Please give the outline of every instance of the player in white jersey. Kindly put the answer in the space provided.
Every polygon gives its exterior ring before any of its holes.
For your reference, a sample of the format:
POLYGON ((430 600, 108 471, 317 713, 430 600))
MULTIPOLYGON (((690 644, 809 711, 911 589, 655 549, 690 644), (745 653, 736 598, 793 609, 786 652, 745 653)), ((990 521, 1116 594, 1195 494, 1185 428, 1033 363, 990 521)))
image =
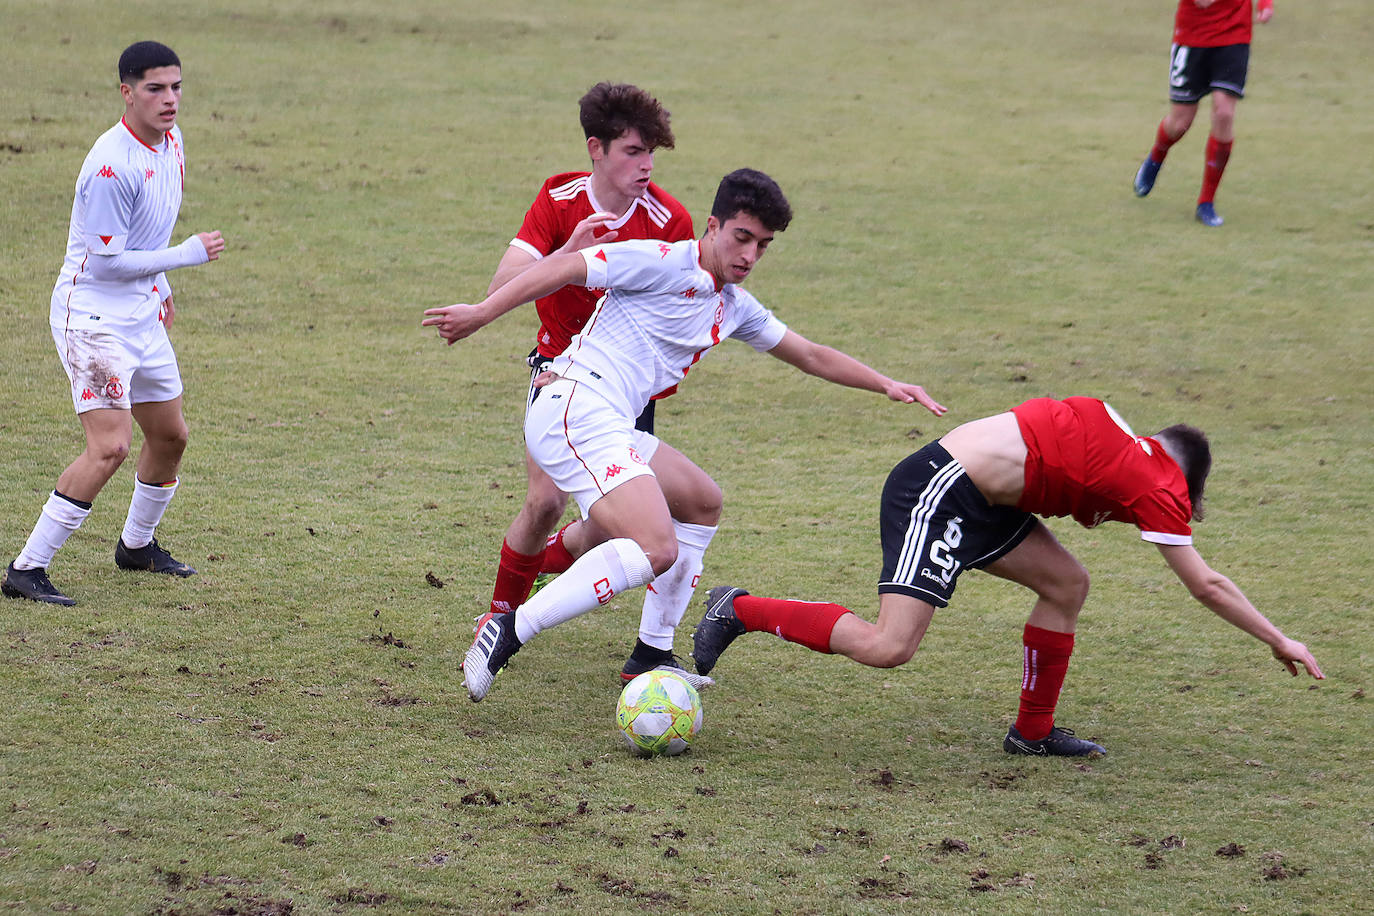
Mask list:
POLYGON ((703 238, 674 243, 643 241, 603 244, 545 258, 478 304, 429 309, 425 321, 451 342, 469 334, 517 305, 570 283, 609 289, 583 330, 553 363, 541 393, 527 413, 524 435, 531 456, 607 538, 514 612, 484 617, 463 663, 465 684, 474 702, 486 696, 496 673, 523 644, 538 633, 604 604, 624 589, 650 584, 674 603, 690 603, 715 526, 685 526, 676 522, 668 492, 674 482, 659 479, 636 449, 634 419, 652 395, 682 380, 695 362, 726 337, 735 337, 810 374, 839 384, 874 391, 904 403, 919 403, 938 416, 946 411, 919 386, 893 380, 838 350, 812 342, 791 330, 737 284, 743 282, 774 237, 790 223, 791 209, 777 184, 761 172, 743 168, 722 179, 703 238))
POLYGON ((153 536, 175 489, 188 434, 181 407, 182 382, 167 332, 176 313, 166 271, 216 260, 225 247, 219 231, 198 233, 169 248, 181 201, 184 175, 184 152, 176 120, 181 94, 181 64, 174 52, 163 44, 145 41, 130 45, 119 58, 118 71, 125 112, 119 123, 100 137, 86 157, 77 180, 65 259, 51 299, 51 332, 71 387, 71 396, 85 433, 86 449, 63 471, 22 551, 8 567, 0 586, 3 595, 65 605, 76 603, 53 586, 46 571, 55 554, 89 514, 93 500, 123 462, 131 447, 134 420, 144 434, 129 513, 114 555, 118 567, 187 576, 196 570, 172 558, 153 536))

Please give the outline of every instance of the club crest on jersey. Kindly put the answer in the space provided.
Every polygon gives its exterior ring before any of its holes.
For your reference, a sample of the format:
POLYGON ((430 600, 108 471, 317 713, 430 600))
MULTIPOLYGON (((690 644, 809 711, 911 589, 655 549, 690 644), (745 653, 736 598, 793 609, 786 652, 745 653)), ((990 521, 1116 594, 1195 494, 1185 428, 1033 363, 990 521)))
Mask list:
POLYGON ((155 175, 155 171, 151 169, 145 169, 145 183, 149 180, 155 175))
POLYGON ((628 449, 628 453, 632 461, 638 464, 645 465, 648 463, 640 456, 635 448, 632 447, 628 449))
POLYGON ((723 299, 717 301, 717 306, 715 312, 714 321, 717 326, 722 323, 724 316, 724 304, 723 299))
POLYGON ((118 377, 111 377, 107 382, 105 388, 105 394, 107 398, 116 400, 122 397, 124 390, 121 382, 118 377))
POLYGON ((691 299, 695 299, 696 295, 696 287, 690 287, 682 293, 684 298, 691 299))

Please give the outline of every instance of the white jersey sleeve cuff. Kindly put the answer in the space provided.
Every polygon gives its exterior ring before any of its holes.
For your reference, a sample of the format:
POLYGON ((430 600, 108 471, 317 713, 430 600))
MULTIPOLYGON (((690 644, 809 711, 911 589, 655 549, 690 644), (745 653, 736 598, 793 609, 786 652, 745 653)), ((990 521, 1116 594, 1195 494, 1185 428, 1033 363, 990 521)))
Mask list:
POLYGON ((545 255, 533 246, 521 239, 515 238, 509 243, 509 247, 514 247, 526 253, 540 261, 545 255))
POLYGON ((1148 542, 1170 546, 1190 546, 1193 541, 1191 535, 1182 535, 1159 532, 1141 531, 1141 538, 1148 542))

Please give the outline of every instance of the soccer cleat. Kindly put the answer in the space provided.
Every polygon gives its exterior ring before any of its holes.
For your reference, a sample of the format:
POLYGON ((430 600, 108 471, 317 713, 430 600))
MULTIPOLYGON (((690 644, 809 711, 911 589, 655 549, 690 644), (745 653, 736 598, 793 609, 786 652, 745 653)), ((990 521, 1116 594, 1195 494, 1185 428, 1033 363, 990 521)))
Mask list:
POLYGON ((1016 755, 1084 757, 1095 758, 1105 756, 1107 752, 1103 746, 1084 739, 1077 738, 1071 729, 1054 727, 1045 738, 1034 741, 1024 739, 1013 724, 1004 739, 1003 746, 1005 752, 1016 755))
POLYGON ((18 569, 11 563, 7 568, 3 578, 0 582, 0 591, 4 596, 12 598, 25 598, 36 601, 65 606, 75 605, 76 601, 62 593, 53 585, 47 575, 46 568, 18 569))
POLYGON ((1222 217, 1216 213, 1213 203, 1209 201, 1197 204, 1196 215, 1197 221, 1209 227, 1219 227, 1223 225, 1224 221, 1222 217))
POLYGON ((139 548, 130 548, 125 545, 121 537, 115 551, 115 561, 118 568, 134 571, 147 571, 185 577, 196 575, 196 569, 173 558, 165 549, 160 546, 155 538, 148 544, 139 548))
POLYGON ((715 685, 715 681, 710 677, 693 673, 685 669, 677 656, 673 656, 672 662, 653 665, 648 665, 638 662, 632 657, 627 660, 620 674, 622 684, 627 683, 642 674, 652 670, 664 671, 677 675, 698 690, 715 685))
POLYGON ((1133 185, 1134 192, 1137 197, 1146 197, 1152 189, 1162 164, 1154 161, 1148 155, 1137 171, 1133 185))
POLYGON ((495 676, 505 666, 521 645, 515 633, 514 613, 496 614, 488 613, 479 622, 475 638, 461 665, 465 684, 472 700, 477 702, 483 699, 489 691, 495 676))
POLYGON ((702 619, 694 631, 692 656, 699 674, 707 676, 717 662, 719 657, 734 639, 747 631, 734 612, 733 602, 736 597, 750 594, 743 589, 726 586, 719 586, 708 591, 704 602, 707 608, 702 619))
POLYGON ((529 596, 532 597, 536 594, 556 578, 560 574, 551 572, 541 572, 536 576, 529 596))

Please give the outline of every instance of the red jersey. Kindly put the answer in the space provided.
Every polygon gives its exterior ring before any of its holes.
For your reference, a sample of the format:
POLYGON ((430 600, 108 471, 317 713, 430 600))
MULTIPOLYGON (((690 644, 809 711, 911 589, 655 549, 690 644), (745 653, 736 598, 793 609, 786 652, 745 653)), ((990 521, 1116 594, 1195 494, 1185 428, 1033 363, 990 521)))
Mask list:
POLYGON ((1190 47, 1217 47, 1239 44, 1249 44, 1252 39, 1252 0, 1218 0, 1205 7, 1199 7, 1194 0, 1180 0, 1174 26, 1173 43, 1190 47))
POLYGON ((1110 406, 1095 398, 1073 397, 1062 400, 1036 398, 1013 408, 1027 449, 1024 490, 1018 509, 1044 516, 1070 516, 1089 529, 1109 520, 1129 522, 1140 528, 1144 540, 1168 545, 1191 545, 1191 505, 1186 480, 1180 468, 1155 439, 1136 436, 1110 406))
MULTIPOLYGON (((565 243, 581 220, 602 209, 591 195, 589 172, 570 172, 552 176, 546 181, 526 214, 521 228, 511 244, 539 259, 551 254, 565 243)), ((689 212, 676 200, 651 181, 646 195, 636 200, 622 217, 605 225, 605 231, 617 230, 616 241, 651 239, 673 242, 693 238, 693 225, 689 212)), ((535 302, 541 324, 537 336, 537 349, 545 357, 555 357, 567 348, 573 335, 581 330, 605 291, 569 285, 535 302)))

